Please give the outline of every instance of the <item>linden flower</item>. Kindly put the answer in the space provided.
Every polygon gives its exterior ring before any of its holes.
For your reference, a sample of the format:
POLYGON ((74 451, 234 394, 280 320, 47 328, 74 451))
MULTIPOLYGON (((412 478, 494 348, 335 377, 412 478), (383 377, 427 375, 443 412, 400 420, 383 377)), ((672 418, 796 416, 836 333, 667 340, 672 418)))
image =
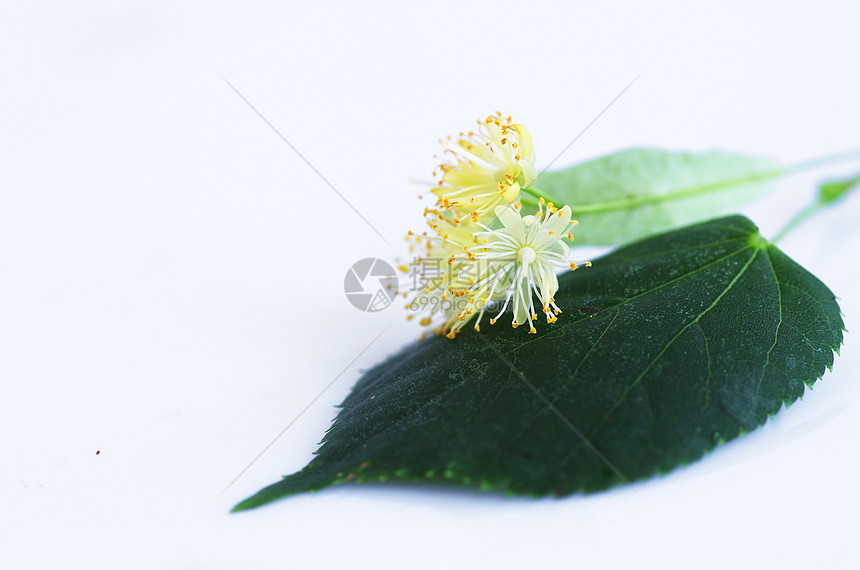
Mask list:
POLYGON ((429 325, 436 314, 442 314, 444 321, 435 331, 453 339, 466 323, 477 316, 474 330, 480 330, 480 323, 489 303, 504 301, 500 311, 489 323, 494 325, 512 302, 513 312, 512 327, 530 323, 530 333, 537 333, 534 323, 538 315, 534 300, 536 296, 548 323, 555 322, 560 311, 553 298, 559 288, 555 268, 577 269, 577 265, 569 261, 570 250, 563 238, 573 239, 570 229, 577 223, 570 220, 571 210, 567 205, 558 210, 550 202, 544 211, 542 199, 538 215, 521 216, 518 207, 498 206, 494 211, 504 227, 494 230, 481 223, 465 226, 444 220, 431 224, 439 233, 438 238, 429 238, 437 247, 431 248, 433 259, 442 259, 450 270, 430 280, 422 293, 431 312, 429 317, 422 319, 422 324, 429 325))
POLYGON ((452 154, 453 161, 439 165, 442 175, 439 186, 432 190, 438 198, 437 206, 446 209, 457 221, 471 216, 474 222, 493 212, 498 204, 513 204, 517 198, 521 189, 529 187, 537 178, 531 136, 525 126, 511 123, 511 117, 505 119, 498 113, 479 122, 479 132, 460 133, 460 138, 444 140, 445 152, 452 154))
MULTIPOLYGON (((437 220, 428 216, 428 224, 437 232, 437 236, 416 235, 411 232, 407 237, 408 241, 425 246, 426 256, 417 258, 416 263, 425 269, 419 275, 425 286, 416 292, 415 297, 405 308, 418 311, 428 309, 430 314, 420 320, 421 325, 430 325, 438 315, 442 316, 442 324, 435 329, 436 334, 445 334, 451 338, 465 325, 474 311, 481 309, 488 300, 486 295, 481 299, 473 297, 464 298, 470 286, 476 282, 461 272, 477 256, 469 251, 469 247, 479 243, 475 233, 482 231, 482 227, 469 223, 460 223, 440 216, 437 220)), ((409 251, 415 251, 413 245, 409 251)))
MULTIPOLYGON (((443 334, 452 339, 459 333, 463 326, 473 318, 476 312, 482 313, 489 298, 485 295, 479 298, 471 296, 467 301, 462 298, 470 282, 455 278, 443 283, 437 282, 430 286, 424 291, 430 308, 429 316, 422 318, 420 322, 424 325, 430 325, 437 314, 441 315, 442 323, 433 330, 438 334, 443 334), (439 286, 431 288, 434 284, 439 286)), ((480 330, 476 323, 475 330, 480 330)))
MULTIPOLYGON (((555 322, 560 311, 553 298, 559 288, 555 268, 568 267, 573 271, 578 265, 569 261, 570 250, 562 238, 574 239, 570 231, 577 222, 571 220, 571 210, 568 205, 558 210, 550 202, 544 212, 542 199, 539 214, 521 216, 517 208, 501 206, 495 207, 495 213, 504 227, 495 231, 479 223, 485 230, 476 234, 479 244, 468 248, 467 254, 471 255, 471 261, 460 270, 460 277, 469 279, 471 284, 467 294, 474 299, 497 299, 501 290, 505 300, 501 309, 495 317, 490 319, 490 324, 495 324, 513 300, 512 326, 515 328, 528 322, 531 334, 537 333, 534 323, 538 315, 534 301, 536 296, 548 323, 555 322)), ((485 307, 477 307, 478 317, 477 330, 485 307)))

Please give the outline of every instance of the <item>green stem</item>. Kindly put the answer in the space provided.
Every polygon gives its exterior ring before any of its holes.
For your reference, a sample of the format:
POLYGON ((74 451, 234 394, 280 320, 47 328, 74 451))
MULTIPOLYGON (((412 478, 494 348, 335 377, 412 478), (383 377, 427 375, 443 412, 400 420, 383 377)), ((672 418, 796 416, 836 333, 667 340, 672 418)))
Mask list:
POLYGON ((770 243, 775 244, 787 234, 823 207, 823 205, 820 201, 816 201, 806 207, 786 224, 770 241, 770 243))
POLYGON ((815 201, 806 207, 787 223, 776 235, 770 242, 775 243, 819 210, 836 203, 843 199, 851 190, 860 185, 860 174, 853 177, 841 180, 829 180, 820 184, 815 201))
POLYGON ((832 164, 847 162, 860 159, 860 148, 854 150, 846 151, 830 155, 819 157, 798 163, 785 169, 786 174, 804 171, 832 164))
POLYGON ((523 187, 522 192, 527 193, 533 196, 540 197, 541 197, 541 193, 535 188, 530 187, 528 188, 524 188, 523 187))
MULTIPOLYGON (((562 204, 562 201, 552 197, 541 191, 541 190, 534 187, 530 187, 522 189, 522 193, 528 194, 535 197, 539 199, 542 198, 548 202, 553 202, 558 204, 562 204)), ((524 204, 536 206, 538 202, 534 200, 526 199, 525 200, 521 199, 524 204)))

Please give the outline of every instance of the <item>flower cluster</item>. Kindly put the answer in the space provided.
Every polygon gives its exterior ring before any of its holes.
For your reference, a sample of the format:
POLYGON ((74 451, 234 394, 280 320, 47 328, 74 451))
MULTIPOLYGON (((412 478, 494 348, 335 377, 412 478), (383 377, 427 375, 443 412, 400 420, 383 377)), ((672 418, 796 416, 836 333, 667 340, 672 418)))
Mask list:
MULTIPOLYGON (((522 190, 530 187, 536 179, 532 142, 528 129, 496 113, 479 122, 479 132, 460 133, 459 138, 443 141, 447 161, 440 166, 441 178, 432 191, 438 199, 434 207, 425 209, 425 219, 431 230, 420 235, 409 232, 407 239, 416 247, 425 248, 424 259, 442 260, 448 269, 425 279, 425 287, 416 294, 423 297, 430 314, 420 320, 425 325, 436 323, 436 332, 454 338, 466 323, 475 318, 474 328, 478 331, 484 314, 494 303, 502 306, 489 321, 493 325, 511 305, 513 311, 512 326, 528 325, 530 333, 536 333, 535 322, 541 312, 549 324, 556 321, 560 310, 553 299, 558 289, 557 268, 576 269, 577 265, 569 261, 570 249, 563 239, 573 240, 571 230, 574 224, 569 206, 557 207, 540 197, 537 214, 522 215, 519 197, 522 190)), ((413 301, 407 308, 417 309, 418 305, 413 301)))

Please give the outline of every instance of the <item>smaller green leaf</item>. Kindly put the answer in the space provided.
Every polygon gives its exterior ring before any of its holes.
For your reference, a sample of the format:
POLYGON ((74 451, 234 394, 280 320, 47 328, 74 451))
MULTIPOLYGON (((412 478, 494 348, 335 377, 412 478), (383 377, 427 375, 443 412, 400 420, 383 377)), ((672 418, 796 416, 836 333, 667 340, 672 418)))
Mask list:
MULTIPOLYGON (((786 170, 770 159, 722 152, 691 153, 645 148, 635 148, 598 158, 563 170, 546 172, 540 175, 532 187, 551 201, 570 205, 575 216, 581 224, 575 240, 576 245, 615 245, 643 238, 659 232, 733 212, 769 191, 786 170)), ((533 198, 525 194, 523 201, 526 206, 537 204, 533 198)))
POLYGON ((819 203, 823 205, 828 205, 841 199, 852 189, 860 185, 860 175, 852 178, 841 180, 833 180, 822 183, 819 188, 819 203))

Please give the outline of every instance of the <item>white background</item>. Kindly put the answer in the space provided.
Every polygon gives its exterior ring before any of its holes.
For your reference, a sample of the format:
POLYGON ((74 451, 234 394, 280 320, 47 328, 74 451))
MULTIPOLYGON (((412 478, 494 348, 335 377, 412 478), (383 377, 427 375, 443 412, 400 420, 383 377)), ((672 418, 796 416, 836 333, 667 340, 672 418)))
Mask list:
MULTIPOLYGON (((635 76, 640 78, 559 160, 558 167, 638 144, 682 150, 722 149, 770 156, 788 164, 860 146, 859 10, 856 2, 722 2, 694 8, 687 2, 435 2, 431 4, 319 2, 220 5, 147 1, 136 3, 4 3, 0 11, 0 403, 0 564, 5 568, 52 568, 495 567, 858 567, 857 537, 860 350, 850 332, 832 374, 763 428, 668 476, 593 496, 538 500, 403 486, 346 486, 292 498, 240 515, 227 514, 234 503, 304 464, 359 373, 413 340, 419 333, 396 308, 370 315, 351 308, 342 292, 343 275, 352 261, 369 256, 391 257, 391 250, 218 76, 223 74, 392 244, 421 222, 416 180, 430 180, 438 137, 469 128, 478 117, 499 109, 532 129, 540 168, 556 156, 635 76), (334 385, 226 492, 234 477, 346 367, 334 385), (393 321, 393 326, 351 365, 370 340, 393 321)), ((849 331, 860 317, 857 262, 859 194, 785 238, 780 246, 840 295, 849 331)), ((785 179, 776 192, 746 211, 768 237, 811 199, 817 179, 858 171, 857 161, 785 179)))

